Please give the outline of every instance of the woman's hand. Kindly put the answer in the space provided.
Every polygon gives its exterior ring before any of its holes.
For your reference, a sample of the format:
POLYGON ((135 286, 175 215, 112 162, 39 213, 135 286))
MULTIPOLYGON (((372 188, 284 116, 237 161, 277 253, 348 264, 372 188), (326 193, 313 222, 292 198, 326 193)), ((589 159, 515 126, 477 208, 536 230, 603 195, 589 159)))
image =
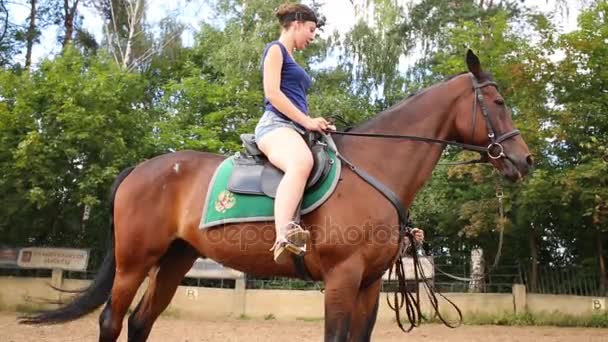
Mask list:
POLYGON ((336 130, 335 126, 325 119, 321 117, 312 118, 308 117, 308 120, 304 123, 303 127, 310 131, 323 132, 334 130, 336 130))
POLYGON ((420 244, 424 242, 424 232, 422 229, 418 228, 413 228, 411 231, 415 241, 415 243, 420 244))

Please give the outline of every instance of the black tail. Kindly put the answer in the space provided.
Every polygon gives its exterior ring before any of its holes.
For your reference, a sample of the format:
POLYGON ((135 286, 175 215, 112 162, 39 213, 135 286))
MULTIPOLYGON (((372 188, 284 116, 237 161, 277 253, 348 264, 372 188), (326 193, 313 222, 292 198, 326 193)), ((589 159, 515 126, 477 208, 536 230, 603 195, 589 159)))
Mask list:
POLYGON ((111 230, 108 245, 108 249, 101 266, 92 284, 65 306, 54 310, 40 312, 34 315, 20 317, 19 323, 36 325, 65 323, 77 319, 93 311, 107 301, 110 295, 115 275, 114 234, 114 222, 113 217, 114 201, 117 189, 124 179, 133 171, 134 167, 130 167, 122 171, 117 177, 112 185, 110 202, 111 204, 110 222, 111 230))

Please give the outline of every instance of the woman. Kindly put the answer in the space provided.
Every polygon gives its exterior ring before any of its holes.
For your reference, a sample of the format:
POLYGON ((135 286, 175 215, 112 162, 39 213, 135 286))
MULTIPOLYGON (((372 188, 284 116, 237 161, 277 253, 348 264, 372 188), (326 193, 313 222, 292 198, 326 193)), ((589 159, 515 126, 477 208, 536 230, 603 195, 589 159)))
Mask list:
POLYGON ((306 185, 308 177, 313 165, 313 159, 310 151, 303 138, 304 131, 323 131, 336 128, 323 118, 311 118, 308 113, 306 93, 312 82, 310 76, 294 60, 293 53, 296 49, 303 50, 314 40, 316 30, 321 24, 314 11, 307 6, 299 4, 282 4, 276 14, 282 29, 279 39, 266 45, 263 55, 263 83, 265 98, 265 112, 256 127, 255 134, 256 143, 272 164, 284 172, 284 176, 277 189, 274 207, 276 234, 276 242, 272 249, 275 262, 282 264, 290 260, 290 253, 302 254, 310 233, 293 221, 306 185))

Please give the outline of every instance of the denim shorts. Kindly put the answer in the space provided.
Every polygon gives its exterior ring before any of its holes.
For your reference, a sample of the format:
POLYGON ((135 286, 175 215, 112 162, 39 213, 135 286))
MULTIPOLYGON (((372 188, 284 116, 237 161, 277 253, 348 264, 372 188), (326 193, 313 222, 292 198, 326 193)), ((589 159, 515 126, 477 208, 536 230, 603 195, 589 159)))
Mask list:
POLYGON ((290 128, 302 135, 305 133, 305 130, 298 125, 292 121, 280 117, 275 113, 271 111, 265 111, 255 128, 255 141, 259 142, 262 137, 273 130, 278 128, 285 127, 290 128))

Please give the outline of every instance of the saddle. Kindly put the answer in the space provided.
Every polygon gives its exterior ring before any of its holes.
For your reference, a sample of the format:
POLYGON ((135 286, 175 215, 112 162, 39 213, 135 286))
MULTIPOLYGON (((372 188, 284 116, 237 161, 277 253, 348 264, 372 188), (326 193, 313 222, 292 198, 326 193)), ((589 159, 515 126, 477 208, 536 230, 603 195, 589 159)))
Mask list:
MULTIPOLYGON (((245 151, 237 153, 233 160, 234 166, 228 182, 228 190, 234 193, 254 195, 264 195, 273 198, 275 198, 278 185, 284 174, 281 170, 272 165, 258 148, 253 134, 242 134, 240 137, 242 141, 245 151)), ((333 161, 328 154, 327 145, 322 139, 322 135, 315 132, 307 132, 304 136, 308 146, 311 150, 314 161, 314 165, 307 182, 305 191, 312 190, 324 180, 330 172, 333 161)))

